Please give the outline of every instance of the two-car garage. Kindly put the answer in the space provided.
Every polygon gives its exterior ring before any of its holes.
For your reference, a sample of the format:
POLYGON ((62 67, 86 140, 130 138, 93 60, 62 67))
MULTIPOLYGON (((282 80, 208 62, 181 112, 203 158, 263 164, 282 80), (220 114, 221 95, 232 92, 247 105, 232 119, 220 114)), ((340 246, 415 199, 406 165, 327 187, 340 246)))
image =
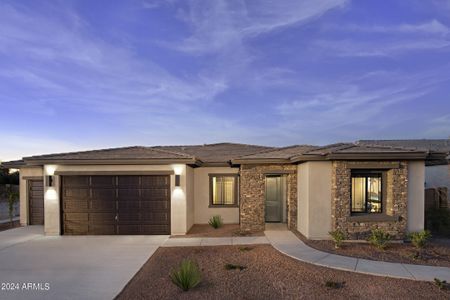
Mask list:
POLYGON ((68 235, 136 235, 171 234, 170 221, 170 175, 72 175, 70 176, 61 176, 61 215, 62 233, 68 235))

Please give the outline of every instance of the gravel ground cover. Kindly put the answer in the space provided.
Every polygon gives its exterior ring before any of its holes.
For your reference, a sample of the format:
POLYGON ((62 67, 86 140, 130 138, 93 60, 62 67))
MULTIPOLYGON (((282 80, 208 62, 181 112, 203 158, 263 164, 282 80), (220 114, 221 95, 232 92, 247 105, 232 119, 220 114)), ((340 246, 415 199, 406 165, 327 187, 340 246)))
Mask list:
POLYGON ((389 244, 388 248, 384 250, 380 250, 368 243, 344 243, 341 248, 335 249, 333 240, 307 240, 304 236, 297 232, 294 232, 300 239, 308 245, 318 250, 341 255, 367 259, 401 263, 428 265, 437 266, 450 267, 450 245, 443 242, 441 240, 436 242, 430 241, 427 246, 419 251, 410 243, 393 243, 389 244))
POLYGON ((216 229, 208 224, 195 224, 189 231, 186 235, 171 236, 175 238, 204 237, 221 237, 244 236, 264 236, 264 232, 260 232, 248 234, 241 234, 239 224, 225 224, 221 227, 216 229))
POLYGON ((374 276, 330 269, 300 262, 282 254, 269 245, 254 245, 246 247, 238 246, 196 247, 170 248, 159 248, 116 298, 119 299, 297 299, 446 299, 450 299, 450 291, 439 289, 434 283, 374 276), (184 293, 170 281, 169 272, 178 265, 185 257, 197 262, 202 273, 202 281, 198 286, 184 293), (226 268, 227 263, 246 267, 242 270, 226 268))

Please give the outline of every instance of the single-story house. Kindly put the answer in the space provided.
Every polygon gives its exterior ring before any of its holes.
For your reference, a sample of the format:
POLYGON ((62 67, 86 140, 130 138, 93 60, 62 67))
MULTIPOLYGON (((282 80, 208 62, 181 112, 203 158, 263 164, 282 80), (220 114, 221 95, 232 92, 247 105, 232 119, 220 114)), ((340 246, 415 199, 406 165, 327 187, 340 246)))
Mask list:
POLYGON ((43 224, 47 235, 142 234, 163 234, 184 235, 195 224, 206 224, 211 216, 220 215, 225 223, 240 224, 241 232, 263 231, 267 222, 286 223, 289 228, 297 230, 309 239, 329 239, 329 231, 337 229, 345 231, 350 239, 364 239, 373 227, 383 228, 398 239, 404 238, 407 232, 421 230, 424 225, 424 188, 426 163, 444 158, 445 154, 429 150, 377 145, 364 145, 356 143, 340 143, 322 147, 302 145, 279 148, 231 143, 183 146, 131 147, 34 156, 3 164, 7 167, 20 169, 20 221, 22 225, 43 224))

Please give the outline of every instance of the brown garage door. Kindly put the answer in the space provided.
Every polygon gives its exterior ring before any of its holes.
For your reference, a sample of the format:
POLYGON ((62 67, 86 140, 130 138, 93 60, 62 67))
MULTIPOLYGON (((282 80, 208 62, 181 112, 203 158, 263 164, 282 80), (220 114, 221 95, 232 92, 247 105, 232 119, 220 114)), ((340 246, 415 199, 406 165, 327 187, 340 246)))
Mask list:
POLYGON ((44 201, 43 184, 43 180, 28 180, 28 189, 29 211, 29 225, 44 225, 44 201))
POLYGON ((153 234, 170 234, 170 177, 165 175, 148 175, 144 176, 62 176, 62 197, 63 233, 77 235, 120 234, 142 234, 146 235, 153 234))

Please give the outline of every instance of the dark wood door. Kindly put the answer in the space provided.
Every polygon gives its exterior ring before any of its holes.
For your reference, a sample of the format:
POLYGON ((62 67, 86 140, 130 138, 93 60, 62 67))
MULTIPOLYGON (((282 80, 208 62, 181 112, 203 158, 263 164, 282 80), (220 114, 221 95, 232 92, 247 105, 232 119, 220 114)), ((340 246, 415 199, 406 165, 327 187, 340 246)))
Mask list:
POLYGON ((132 235, 141 234, 170 234, 170 177, 166 175, 147 175, 143 176, 62 176, 62 198, 63 230, 64 234, 85 235, 110 234, 128 234, 132 235))
POLYGON ((43 184, 43 180, 28 180, 28 190, 29 212, 29 225, 44 225, 44 197, 43 184))

